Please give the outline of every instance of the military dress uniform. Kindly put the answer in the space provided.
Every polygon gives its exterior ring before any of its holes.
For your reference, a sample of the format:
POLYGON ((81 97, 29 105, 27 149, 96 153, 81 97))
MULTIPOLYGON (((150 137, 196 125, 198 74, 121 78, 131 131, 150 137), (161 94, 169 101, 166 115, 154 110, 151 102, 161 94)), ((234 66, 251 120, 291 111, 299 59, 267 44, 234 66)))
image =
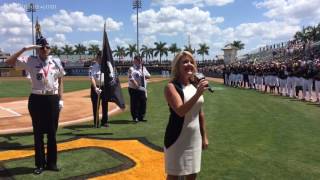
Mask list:
MULTIPOLYGON (((94 120, 94 122, 95 126, 98 121, 97 120, 97 105, 98 97, 99 95, 97 94, 96 87, 100 89, 101 89, 100 98, 103 99, 104 99, 105 95, 104 80, 104 74, 105 73, 101 72, 101 66, 99 63, 95 63, 90 67, 89 74, 90 78, 94 80, 96 84, 96 86, 95 88, 93 84, 91 84, 91 92, 90 94, 92 103, 94 120), (101 79, 101 83, 100 81, 101 79)), ((107 125, 108 125, 108 104, 101 101, 102 105, 102 117, 101 124, 102 126, 107 125)))
POLYGON ((147 88, 146 77, 150 77, 150 74, 145 67, 141 68, 141 66, 135 65, 131 67, 130 66, 128 73, 128 77, 129 81, 128 82, 129 86, 128 89, 130 97, 130 107, 132 118, 135 121, 143 121, 146 111, 147 93, 146 86, 147 88), (135 86, 131 80, 135 80, 138 83, 139 87, 135 87, 135 86))
POLYGON ((61 63, 60 59, 49 56, 45 61, 41 60, 39 56, 30 56, 28 57, 18 57, 16 63, 16 67, 20 67, 26 70, 30 74, 32 90, 30 96, 29 95, 28 109, 32 119, 32 123, 34 136, 35 150, 35 163, 36 167, 41 168, 46 167, 56 167, 57 163, 57 154, 56 133, 58 126, 58 122, 60 110, 60 106, 59 102, 60 98, 59 93, 59 78, 63 77, 65 73, 61 63), (47 134, 47 155, 45 158, 44 134, 47 134))

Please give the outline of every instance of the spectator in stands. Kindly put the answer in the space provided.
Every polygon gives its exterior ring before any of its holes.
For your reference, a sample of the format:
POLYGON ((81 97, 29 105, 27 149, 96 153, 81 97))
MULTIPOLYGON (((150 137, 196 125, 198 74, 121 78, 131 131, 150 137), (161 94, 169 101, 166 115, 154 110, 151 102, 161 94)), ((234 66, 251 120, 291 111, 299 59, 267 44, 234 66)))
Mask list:
POLYGON ((91 82, 91 93, 90 93, 93 110, 94 122, 94 126, 96 127, 100 127, 99 120, 99 114, 98 110, 99 110, 98 106, 101 106, 97 103, 101 101, 102 106, 102 115, 101 126, 108 127, 108 107, 107 103, 102 103, 104 101, 100 100, 105 96, 104 83, 104 73, 101 72, 101 53, 99 52, 96 57, 95 61, 96 61, 90 68, 89 70, 89 74, 91 82))
POLYGON ((38 175, 42 173, 44 169, 55 171, 59 171, 57 164, 57 154, 56 133, 58 125, 59 114, 61 109, 63 106, 63 94, 62 77, 65 73, 61 63, 60 59, 49 56, 50 51, 50 47, 45 38, 42 37, 36 40, 36 45, 27 46, 15 53, 7 59, 6 63, 13 66, 21 67, 28 71, 30 74, 32 85, 32 91, 29 97, 28 109, 31 116, 33 129, 35 148, 35 165, 34 174, 38 175), (24 52, 32 49, 36 49, 38 56, 20 57, 24 52), (45 157, 44 134, 47 134, 47 157, 45 157))
POLYGON ((129 68, 128 72, 129 84, 129 89, 128 87, 130 98, 130 107, 132 118, 134 122, 143 121, 147 121, 144 119, 146 111, 147 93, 147 83, 146 79, 150 79, 150 74, 147 69, 143 66, 142 59, 140 56, 134 56, 133 66, 129 68))

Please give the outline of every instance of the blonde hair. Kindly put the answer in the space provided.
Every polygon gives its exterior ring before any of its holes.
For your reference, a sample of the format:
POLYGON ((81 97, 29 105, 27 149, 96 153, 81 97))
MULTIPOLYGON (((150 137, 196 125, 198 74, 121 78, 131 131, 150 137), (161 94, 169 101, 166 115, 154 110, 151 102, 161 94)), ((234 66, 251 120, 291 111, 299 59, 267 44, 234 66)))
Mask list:
POLYGON ((189 57, 191 59, 191 63, 194 64, 195 68, 195 71, 197 71, 197 67, 196 62, 192 54, 188 51, 182 51, 177 54, 172 62, 171 67, 171 80, 173 81, 178 80, 180 75, 181 75, 181 73, 179 69, 179 67, 180 63, 184 56, 185 57, 189 57))

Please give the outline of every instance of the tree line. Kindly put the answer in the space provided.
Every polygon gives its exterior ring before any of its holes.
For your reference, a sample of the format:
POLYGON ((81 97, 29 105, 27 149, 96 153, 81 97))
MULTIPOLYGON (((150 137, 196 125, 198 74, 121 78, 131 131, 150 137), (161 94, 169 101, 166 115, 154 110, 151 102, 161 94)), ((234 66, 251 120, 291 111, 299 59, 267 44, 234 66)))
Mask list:
MULTIPOLYGON (((205 43, 200 43, 198 49, 192 48, 191 44, 183 47, 184 48, 179 48, 175 42, 168 47, 166 42, 158 41, 160 42, 154 42, 155 47, 153 48, 143 45, 140 49, 140 55, 145 58, 146 62, 151 59, 154 59, 154 57, 158 57, 161 65, 162 57, 164 56, 168 57, 169 52, 174 56, 182 50, 191 52, 193 54, 197 53, 197 54, 202 56, 202 60, 204 60, 205 55, 209 55, 209 51, 210 47, 205 43)), ((91 44, 87 47, 80 43, 73 46, 67 45, 60 48, 56 45, 51 48, 51 54, 57 56, 66 55, 68 60, 68 55, 79 55, 81 60, 81 55, 95 55, 100 51, 99 45, 91 44)), ((137 48, 136 44, 129 44, 127 48, 118 46, 113 50, 113 56, 119 60, 124 57, 128 56, 132 59, 137 53, 137 48)), ((233 41, 232 45, 240 49, 240 50, 244 48, 244 44, 240 41, 233 41)))

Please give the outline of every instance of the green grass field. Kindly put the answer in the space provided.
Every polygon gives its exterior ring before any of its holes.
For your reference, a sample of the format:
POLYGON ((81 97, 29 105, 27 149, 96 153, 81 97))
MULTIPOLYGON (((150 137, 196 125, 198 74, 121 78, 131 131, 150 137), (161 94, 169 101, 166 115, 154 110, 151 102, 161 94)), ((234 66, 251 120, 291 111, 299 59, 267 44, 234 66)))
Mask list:
MULTIPOLYGON (((29 80, 25 78, 23 78, 12 80, 10 78, 6 79, 7 78, 4 78, 0 79, 0 88, 1 86, 0 93, 0 98, 9 97, 25 97, 29 95, 30 94, 31 84, 29 80)), ((72 78, 67 78, 64 82, 64 92, 69 92, 77 90, 86 89, 91 86, 90 85, 90 81, 88 77, 74 77, 78 80, 72 80, 72 78)), ((127 78, 123 76, 124 77, 120 77, 120 82, 127 82, 127 78)))
MULTIPOLYGON (((230 88, 215 84, 216 90, 214 94, 206 93, 204 109, 209 137, 209 149, 203 152, 202 167, 199 179, 211 180, 216 179, 268 179, 320 179, 320 106, 293 100, 288 98, 259 93, 254 91, 230 88)), ((143 137, 156 146, 163 147, 163 137, 168 118, 168 107, 163 96, 163 88, 166 82, 149 84, 147 118, 148 122, 135 124, 131 122, 130 113, 128 111, 110 118, 110 128, 93 129, 89 123, 76 125, 59 129, 57 137, 59 142, 78 137, 92 137, 117 139, 143 137)), ((91 172, 90 168, 99 169, 103 165, 110 167, 117 165, 118 161, 109 157, 104 163, 98 163, 88 160, 85 156, 101 158, 101 152, 91 151, 74 151, 72 159, 61 158, 64 154, 59 154, 59 163, 62 168, 76 167, 85 173, 91 172)), ((18 149, 32 147, 33 141, 32 133, 5 135, 0 136, 0 149, 18 149)), ((33 162, 31 158, 18 161, 2 162, 3 166, 8 168, 16 179, 33 179, 36 177, 28 171, 24 173, 14 173, 20 167, 33 168, 33 162)), ((49 178, 66 178, 79 175, 79 171, 69 175, 70 171, 61 171, 58 177, 46 172, 45 176, 49 178)), ((122 89, 127 103, 129 104, 127 89, 122 89)), ((89 87, 83 82, 85 84, 75 86, 89 87)))

